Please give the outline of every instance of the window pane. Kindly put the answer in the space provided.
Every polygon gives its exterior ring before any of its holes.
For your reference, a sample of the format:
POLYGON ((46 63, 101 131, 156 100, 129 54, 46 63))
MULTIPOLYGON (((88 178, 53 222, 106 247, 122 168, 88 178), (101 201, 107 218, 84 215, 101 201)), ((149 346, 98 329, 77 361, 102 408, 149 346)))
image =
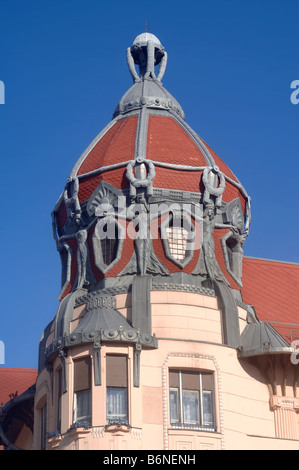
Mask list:
POLYGON ((83 391, 76 392, 74 398, 75 403, 74 404, 74 420, 75 422, 82 421, 89 421, 91 417, 91 395, 90 390, 81 390, 83 391))
POLYGON ((199 395, 198 391, 188 390, 183 390, 183 420, 184 424, 199 424, 199 395))
POLYGON ((128 423, 127 408, 128 410, 127 403, 127 389, 118 387, 107 387, 107 419, 108 423, 116 422, 117 423, 128 423))
POLYGON ((91 373, 90 360, 89 356, 84 358, 80 359, 74 361, 74 391, 77 392, 83 390, 89 389, 91 386, 91 373))
POLYGON ((170 389, 170 420, 171 424, 178 424, 179 422, 179 394, 178 389, 170 389))
POLYGON ((108 266, 116 259, 118 246, 118 240, 116 239, 110 239, 106 238, 102 240, 101 239, 101 243, 103 259, 105 265, 108 266))
POLYGON ((209 373, 203 373, 201 374, 202 378, 202 386, 203 390, 207 390, 211 391, 212 389, 212 382, 213 374, 209 373))
POLYGON ((169 371, 169 384, 170 388, 179 388, 179 372, 177 371, 169 371))
POLYGON ((171 226, 166 228, 166 233, 167 233, 170 252, 173 258, 179 261, 183 260, 185 258, 186 250, 186 245, 188 237, 188 231, 181 226, 171 226))
POLYGON ((118 229, 117 225, 114 220, 108 220, 106 224, 103 226, 102 230, 106 237, 101 239, 101 244, 103 260, 105 265, 108 266, 116 259, 118 246, 118 229))
POLYGON ((107 377, 107 387, 127 387, 127 357, 119 355, 108 355, 106 359, 107 377))
POLYGON ((199 391, 199 373, 189 372, 185 371, 181 373, 182 377, 182 385, 183 389, 190 390, 194 390, 199 391))
POLYGON ((208 426, 213 426, 213 417, 212 398, 212 393, 209 391, 203 391, 203 425, 208 426))

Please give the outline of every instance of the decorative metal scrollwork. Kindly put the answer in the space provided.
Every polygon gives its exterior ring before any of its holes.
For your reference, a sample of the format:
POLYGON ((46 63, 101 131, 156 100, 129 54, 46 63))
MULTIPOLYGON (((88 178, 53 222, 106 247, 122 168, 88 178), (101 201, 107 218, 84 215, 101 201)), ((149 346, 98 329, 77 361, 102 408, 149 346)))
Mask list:
POLYGON ((134 188, 141 187, 149 188, 150 187, 155 176, 155 169, 154 164, 150 161, 149 161, 145 159, 141 161, 134 160, 129 162, 127 166, 127 170, 126 175, 129 181, 134 187, 134 188), (134 176, 133 169, 135 167, 136 163, 142 163, 147 167, 148 171, 147 177, 139 179, 134 176))

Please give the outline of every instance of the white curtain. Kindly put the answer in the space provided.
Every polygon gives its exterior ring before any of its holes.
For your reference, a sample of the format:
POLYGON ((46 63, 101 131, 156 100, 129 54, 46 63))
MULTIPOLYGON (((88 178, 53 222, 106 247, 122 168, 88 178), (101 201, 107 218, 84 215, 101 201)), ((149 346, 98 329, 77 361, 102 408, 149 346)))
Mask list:
POLYGON ((87 390, 83 390, 75 393, 75 421, 87 419, 89 419, 91 415, 91 404, 90 395, 90 391, 89 389, 87 390))
POLYGON ((127 388, 109 387, 107 389, 107 417, 108 421, 120 421, 127 422, 127 388))

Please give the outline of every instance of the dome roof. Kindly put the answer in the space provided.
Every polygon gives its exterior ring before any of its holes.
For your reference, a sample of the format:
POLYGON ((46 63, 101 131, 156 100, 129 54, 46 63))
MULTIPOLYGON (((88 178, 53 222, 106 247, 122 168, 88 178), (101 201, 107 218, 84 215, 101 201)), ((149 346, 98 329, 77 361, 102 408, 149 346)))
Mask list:
POLYGON ((158 38, 154 35, 150 33, 146 32, 141 34, 136 37, 133 43, 133 47, 136 46, 146 46, 149 40, 150 41, 151 41, 160 48, 162 47, 162 46, 158 38))
MULTIPOLYGON (((132 47, 127 49, 127 62, 134 83, 120 100, 116 108, 111 121, 98 135, 75 164, 66 186, 53 211, 54 234, 62 260, 64 281, 61 297, 81 285, 78 270, 79 231, 84 231, 88 254, 84 266, 90 285, 96 285, 104 279, 131 275, 142 272, 160 276, 166 276, 181 272, 191 275, 215 277, 236 289, 241 287, 242 246, 248 233, 250 221, 250 199, 240 181, 222 160, 186 122, 184 113, 180 104, 164 87, 161 82, 166 68, 167 54, 159 40, 151 33, 143 33, 134 40, 132 47), (209 269, 207 260, 202 261, 200 253, 205 249, 194 250, 183 261, 173 258, 163 240, 155 239, 147 246, 146 267, 141 269, 135 242, 131 239, 121 240, 122 249, 108 265, 103 262, 100 245, 95 241, 96 212, 95 207, 105 197, 115 209, 115 201, 120 195, 125 196, 127 209, 133 201, 141 200, 150 206, 158 201, 178 202, 189 201, 192 206, 192 225, 204 242, 205 226, 205 211, 213 204, 213 251, 217 261, 217 268, 209 269), (193 212, 195 206, 201 206, 202 215, 196 218, 193 212), (137 74, 136 65, 140 68, 137 74)), ((130 225, 130 217, 120 218, 113 222, 118 235, 130 225)), ((163 232, 163 214, 157 216, 157 224, 163 232)))
POLYGON ((167 55, 159 40, 153 35, 149 33, 143 33, 137 37, 127 52, 129 66, 134 82, 132 86, 121 98, 113 115, 113 119, 98 135, 79 159, 72 171, 71 177, 79 177, 81 182, 79 193, 79 198, 81 202, 88 199, 98 183, 103 179, 120 189, 129 188, 129 181, 125 178, 126 168, 129 161, 136 160, 148 160, 154 162, 156 175, 152 186, 187 191, 198 192, 202 190, 202 178, 203 172, 206 167, 210 168, 215 176, 222 174, 227 182, 223 197, 227 203, 239 196, 244 213, 248 196, 245 190, 234 174, 214 151, 188 125, 185 121, 185 115, 179 103, 166 89, 161 82, 166 67, 167 55), (145 44, 151 44, 154 50, 158 44, 163 54, 158 75, 155 75, 154 58, 150 66, 148 56, 147 67, 143 67, 138 75, 134 67, 135 61, 141 69, 142 60, 135 55, 134 61, 131 53, 138 47, 144 50, 145 44))

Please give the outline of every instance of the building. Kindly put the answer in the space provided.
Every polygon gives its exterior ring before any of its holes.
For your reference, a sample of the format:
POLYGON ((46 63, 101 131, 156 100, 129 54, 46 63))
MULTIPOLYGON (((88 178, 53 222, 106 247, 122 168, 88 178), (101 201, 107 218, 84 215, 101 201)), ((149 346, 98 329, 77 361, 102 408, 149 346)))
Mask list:
POLYGON ((299 431, 298 370, 295 343, 299 331, 297 313, 299 278, 299 265, 245 257, 243 250, 249 231, 251 215, 249 195, 232 171, 186 122, 182 107, 161 83, 167 64, 167 54, 157 37, 145 32, 137 37, 126 53, 133 84, 121 99, 109 124, 99 134, 76 163, 52 213, 53 232, 62 265, 62 282, 59 308, 54 318, 44 330, 39 346, 39 370, 34 398, 34 418, 33 449, 155 450, 250 449, 299 449, 299 431))
POLYGON ((33 422, 33 411, 34 405, 35 383, 38 371, 36 369, 14 368, 0 367, 0 449, 24 449, 29 450, 32 446, 33 422))

